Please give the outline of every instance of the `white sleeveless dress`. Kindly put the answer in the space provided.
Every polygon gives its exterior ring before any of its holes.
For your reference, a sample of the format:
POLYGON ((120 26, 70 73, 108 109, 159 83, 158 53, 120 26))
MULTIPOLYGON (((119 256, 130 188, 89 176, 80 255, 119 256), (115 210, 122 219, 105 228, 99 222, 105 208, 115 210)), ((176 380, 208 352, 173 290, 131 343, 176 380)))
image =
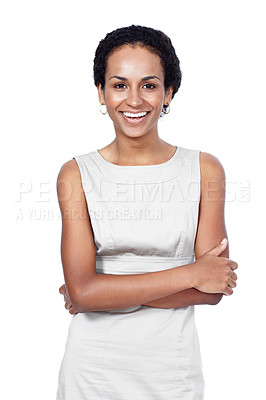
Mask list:
MULTIPOLYGON (((57 400, 204 400, 204 381, 198 336, 194 318, 194 306, 166 309, 137 305, 126 309, 80 313, 73 316, 69 328, 64 355, 58 377, 57 400)), ((74 157, 79 167, 93 230, 96 253, 96 269, 98 274, 141 274, 168 269, 195 262, 194 243, 196 234, 200 196, 200 173, 199 150, 195 150, 178 147, 175 153, 167 162, 155 165, 135 166, 121 166, 110 163, 101 156, 98 150, 74 157)))

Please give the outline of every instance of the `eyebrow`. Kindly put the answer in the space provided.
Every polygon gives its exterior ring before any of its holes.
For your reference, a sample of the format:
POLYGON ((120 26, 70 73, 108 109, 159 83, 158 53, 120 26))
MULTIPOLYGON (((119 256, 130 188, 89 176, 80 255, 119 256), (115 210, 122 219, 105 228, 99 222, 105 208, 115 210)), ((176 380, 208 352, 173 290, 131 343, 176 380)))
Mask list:
MULTIPOLYGON (((144 77, 141 79, 142 81, 147 80, 156 79, 160 80, 160 78, 154 75, 155 76, 148 76, 144 77)), ((112 76, 112 77, 108 79, 111 80, 113 78, 114 78, 124 81, 128 81, 128 79, 127 78, 115 75, 116 76, 112 76)))

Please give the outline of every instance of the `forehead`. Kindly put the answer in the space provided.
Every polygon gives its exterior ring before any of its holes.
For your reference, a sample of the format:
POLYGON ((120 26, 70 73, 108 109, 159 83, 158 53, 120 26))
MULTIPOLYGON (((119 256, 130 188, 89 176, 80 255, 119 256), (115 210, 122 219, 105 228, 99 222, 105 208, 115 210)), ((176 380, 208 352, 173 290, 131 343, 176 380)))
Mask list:
POLYGON ((127 73, 129 75, 133 74, 156 75, 164 73, 160 57, 146 48, 138 45, 133 46, 131 45, 123 45, 112 52, 108 59, 106 69, 106 75, 120 75, 124 73, 124 77, 127 73))

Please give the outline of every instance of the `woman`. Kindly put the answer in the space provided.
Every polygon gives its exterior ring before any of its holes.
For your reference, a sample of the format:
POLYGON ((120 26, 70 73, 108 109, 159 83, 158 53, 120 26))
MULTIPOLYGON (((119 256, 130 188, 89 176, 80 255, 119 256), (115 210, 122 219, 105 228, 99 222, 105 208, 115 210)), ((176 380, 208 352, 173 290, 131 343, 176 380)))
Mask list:
POLYGON ((98 90, 99 100, 113 122, 116 137, 110 144, 101 149, 77 156, 63 165, 58 176, 57 186, 59 203, 62 216, 62 233, 61 252, 65 283, 59 289, 65 300, 65 306, 73 316, 69 329, 65 352, 59 374, 57 400, 97 400, 165 399, 202 400, 204 395, 204 382, 198 338, 194 318, 194 304, 217 304, 223 295, 231 295, 236 285, 236 262, 230 260, 224 220, 225 176, 221 162, 211 154, 175 146, 165 142, 158 136, 158 119, 169 112, 171 102, 180 85, 181 77, 179 62, 170 39, 161 31, 146 27, 133 25, 110 32, 99 44, 94 58, 94 80, 98 90), (208 184, 211 180, 212 185, 209 192, 208 184))

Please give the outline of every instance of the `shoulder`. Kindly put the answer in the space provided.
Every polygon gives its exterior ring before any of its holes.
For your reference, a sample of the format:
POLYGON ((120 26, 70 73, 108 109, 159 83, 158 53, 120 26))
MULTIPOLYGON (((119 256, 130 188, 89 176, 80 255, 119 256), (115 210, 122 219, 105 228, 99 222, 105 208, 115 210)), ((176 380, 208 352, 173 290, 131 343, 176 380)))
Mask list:
POLYGON ((59 200, 72 200, 78 196, 82 191, 82 182, 79 167, 74 158, 70 160, 65 162, 61 167, 58 174, 56 184, 59 200))
POLYGON ((71 160, 66 161, 61 167, 59 171, 57 179, 79 180, 80 178, 80 171, 77 163, 75 159, 71 159, 71 160))
POLYGON ((200 152, 200 166, 202 178, 212 179, 212 178, 224 180, 225 178, 225 171, 223 166, 220 160, 215 156, 209 153, 205 152, 200 152))
POLYGON ((222 200, 223 202, 225 198, 225 193, 226 181, 225 172, 222 164, 219 159, 215 156, 209 153, 201 152, 200 155, 200 162, 201 184, 201 201, 206 202, 208 207, 210 208, 211 204, 217 203, 222 200), (213 200, 217 200, 216 202, 213 200), (212 200, 212 202, 209 201, 212 200))

